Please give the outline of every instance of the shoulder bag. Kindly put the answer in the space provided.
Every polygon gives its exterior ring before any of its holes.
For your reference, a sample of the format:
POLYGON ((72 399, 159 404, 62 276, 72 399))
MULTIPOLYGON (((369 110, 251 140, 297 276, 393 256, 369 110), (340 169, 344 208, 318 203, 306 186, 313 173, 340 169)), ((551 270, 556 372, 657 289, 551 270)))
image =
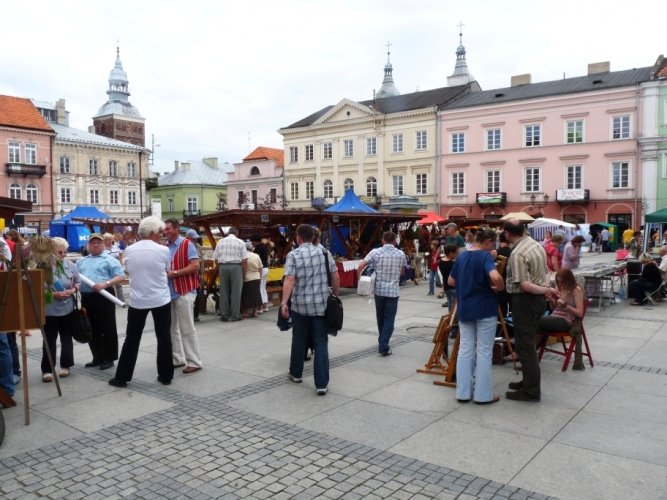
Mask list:
POLYGON ((81 306, 81 293, 77 290, 72 297, 74 300, 74 310, 70 313, 72 338, 80 343, 89 343, 92 339, 92 328, 87 313, 86 309, 81 306))
POLYGON ((339 330, 341 330, 343 326, 343 319, 344 315, 342 302, 339 297, 333 294, 332 289, 332 279, 328 264, 328 258, 329 254, 325 249, 323 253, 325 257, 325 267, 327 275, 329 290, 329 295, 327 299, 325 314, 325 318, 328 328, 327 330, 329 335, 336 336, 339 330))

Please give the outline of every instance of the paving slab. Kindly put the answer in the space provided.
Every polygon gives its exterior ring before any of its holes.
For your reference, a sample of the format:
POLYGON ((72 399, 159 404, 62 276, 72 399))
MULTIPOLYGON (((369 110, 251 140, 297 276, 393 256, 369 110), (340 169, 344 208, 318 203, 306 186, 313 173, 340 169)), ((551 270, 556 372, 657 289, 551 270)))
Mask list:
POLYGON ((559 498, 577 500, 603 499, 616 500, 639 500, 664 498, 667 490, 667 467, 612 455, 588 449, 584 446, 551 443, 543 448, 509 484, 529 490, 537 489, 546 495, 552 495, 559 498))
MULTIPOLYGON (((27 339, 32 425, 24 426, 21 406, 3 411, 9 431, 0 451, 0 498, 9 498, 316 498, 547 498, 662 498, 667 490, 667 429, 662 418, 667 408, 667 323, 666 304, 637 309, 624 301, 587 314, 585 322, 596 366, 582 371, 561 371, 562 358, 549 354, 542 360, 542 400, 538 405, 504 400, 488 407, 456 402, 454 389, 432 385, 440 377, 415 373, 431 355, 433 333, 444 310, 437 298, 425 295, 427 286, 402 285, 391 357, 378 356, 373 302, 348 290, 342 292, 347 324, 338 337, 329 339, 331 379, 327 396, 315 396, 311 362, 305 363, 303 384, 294 384, 287 379, 291 333, 276 330, 277 310, 239 323, 222 323, 215 314, 206 314, 196 323, 205 369, 187 376, 177 371, 170 387, 155 381, 155 336, 148 318, 134 379, 124 391, 106 384, 114 372, 82 368, 91 357, 88 345, 75 345, 76 367, 63 383, 63 397, 57 397, 54 385, 40 382, 41 335, 37 332, 27 339)), ((510 364, 493 367, 494 390, 503 396, 508 382, 521 379, 510 364)), ((121 343, 124 337, 127 309, 116 309, 121 343)), ((612 259, 611 255, 583 256, 584 265, 612 259)))

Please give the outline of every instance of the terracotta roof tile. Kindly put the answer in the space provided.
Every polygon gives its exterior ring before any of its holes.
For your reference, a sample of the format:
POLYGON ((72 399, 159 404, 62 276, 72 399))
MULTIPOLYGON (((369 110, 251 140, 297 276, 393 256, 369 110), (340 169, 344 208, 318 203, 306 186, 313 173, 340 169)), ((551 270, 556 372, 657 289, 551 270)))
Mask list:
POLYGON ((0 95, 0 125, 29 129, 53 132, 53 130, 30 100, 31 99, 0 95))
POLYGON ((258 160, 263 159, 272 160, 276 161, 277 166, 282 167, 284 166, 284 150, 275 148, 263 147, 258 147, 243 159, 243 161, 258 160))
POLYGON ((657 78, 661 79, 663 78, 667 78, 667 66, 666 66, 660 70, 657 75, 657 78))

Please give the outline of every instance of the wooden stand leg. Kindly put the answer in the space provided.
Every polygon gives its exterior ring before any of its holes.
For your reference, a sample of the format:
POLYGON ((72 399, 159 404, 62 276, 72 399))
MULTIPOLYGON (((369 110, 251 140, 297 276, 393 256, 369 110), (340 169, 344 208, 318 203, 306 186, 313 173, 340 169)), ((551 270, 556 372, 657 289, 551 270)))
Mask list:
POLYGON ((449 363, 447 355, 448 338, 452 327, 455 315, 454 313, 443 315, 441 318, 434 337, 434 346, 428 360, 425 364, 424 368, 417 369, 417 373, 424 373, 438 375, 443 375, 447 372, 449 363), (445 359, 443 364, 443 354, 445 359))

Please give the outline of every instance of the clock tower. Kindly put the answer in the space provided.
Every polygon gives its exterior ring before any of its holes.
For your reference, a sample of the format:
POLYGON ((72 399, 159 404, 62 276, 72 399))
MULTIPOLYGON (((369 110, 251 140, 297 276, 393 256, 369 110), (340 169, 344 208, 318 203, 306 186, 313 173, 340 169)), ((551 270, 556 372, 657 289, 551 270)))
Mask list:
POLYGON ((93 119, 94 133, 107 137, 145 147, 145 120, 140 114, 137 108, 129 102, 129 83, 121 62, 119 52, 118 46, 115 64, 109 76, 107 93, 108 99, 106 103, 102 105, 93 119))

